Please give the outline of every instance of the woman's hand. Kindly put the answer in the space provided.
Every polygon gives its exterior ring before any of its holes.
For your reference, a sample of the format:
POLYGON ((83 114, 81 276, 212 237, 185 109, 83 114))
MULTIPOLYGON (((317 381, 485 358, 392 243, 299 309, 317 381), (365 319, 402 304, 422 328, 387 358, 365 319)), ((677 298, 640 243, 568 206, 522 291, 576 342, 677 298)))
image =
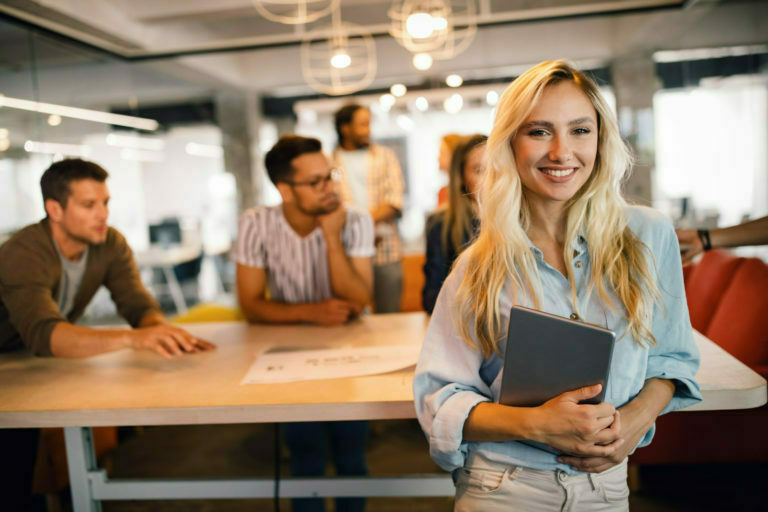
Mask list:
POLYGON ((674 383, 669 380, 657 378, 648 379, 638 396, 620 409, 622 421, 617 427, 618 433, 625 442, 609 454, 594 456, 571 456, 565 455, 558 458, 560 462, 568 464, 575 470, 586 472, 602 472, 623 461, 637 445, 652 426, 659 413, 666 407, 674 393, 674 383))
POLYGON ((564 393, 533 409, 533 431, 529 439, 546 444, 561 452, 582 457, 605 457, 613 455, 625 441, 620 435, 621 425, 618 418, 618 413, 612 405, 606 402, 594 405, 578 403, 595 396, 600 392, 602 386, 598 384, 564 393))

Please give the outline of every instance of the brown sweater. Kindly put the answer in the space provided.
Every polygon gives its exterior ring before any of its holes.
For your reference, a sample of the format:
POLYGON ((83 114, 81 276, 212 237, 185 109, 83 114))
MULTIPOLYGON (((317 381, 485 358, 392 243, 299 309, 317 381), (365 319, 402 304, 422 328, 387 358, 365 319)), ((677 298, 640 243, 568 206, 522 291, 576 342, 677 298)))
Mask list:
POLYGON ((120 314, 134 327, 138 326, 143 317, 151 311, 160 311, 159 305, 147 291, 143 285, 130 248, 125 239, 117 230, 109 227, 105 243, 89 246, 86 268, 79 288, 75 297, 73 309, 67 317, 62 316, 57 305, 62 269, 47 219, 21 229, 0 247, 0 352, 17 349, 26 344, 37 356, 51 356, 50 338, 54 327, 60 322, 74 322, 80 317, 98 289, 102 284, 108 288, 120 314))

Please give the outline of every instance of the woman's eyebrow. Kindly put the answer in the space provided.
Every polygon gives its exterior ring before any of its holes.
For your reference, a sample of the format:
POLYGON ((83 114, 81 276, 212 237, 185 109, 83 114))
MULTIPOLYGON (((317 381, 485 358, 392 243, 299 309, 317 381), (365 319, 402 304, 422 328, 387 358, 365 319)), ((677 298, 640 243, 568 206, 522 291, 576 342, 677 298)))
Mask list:
POLYGON ((589 123, 593 123, 595 122, 593 118, 591 117, 583 117, 573 120, 568 123, 569 125, 573 125, 589 123))
POLYGON ((542 126, 548 128, 554 128, 554 124, 550 122, 546 121, 539 121, 535 120, 529 122, 524 125, 524 128, 527 128, 535 126, 542 126))

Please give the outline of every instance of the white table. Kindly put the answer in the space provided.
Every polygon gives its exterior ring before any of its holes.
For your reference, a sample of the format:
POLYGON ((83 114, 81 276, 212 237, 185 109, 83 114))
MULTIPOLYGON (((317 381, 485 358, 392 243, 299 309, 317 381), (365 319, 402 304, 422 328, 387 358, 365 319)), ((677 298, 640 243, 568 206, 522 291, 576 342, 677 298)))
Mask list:
POLYGON ((159 245, 152 245, 147 249, 143 251, 139 251, 135 253, 135 260, 139 268, 156 268, 161 270, 166 280, 168 290, 174 302, 177 312, 181 314, 187 311, 187 305, 180 284, 177 279, 173 270, 174 266, 191 261, 200 256, 202 251, 202 246, 198 244, 192 244, 190 245, 172 245, 167 247, 159 245))
MULTIPOLYGON (((243 323, 184 324, 190 331, 219 345, 216 351, 166 361, 152 354, 124 351, 84 360, 35 359, 18 353, 0 356, 0 427, 65 427, 71 486, 76 511, 99 511, 101 499, 244 498, 272 497, 273 479, 174 480, 170 481, 112 480, 95 465, 90 427, 106 425, 160 425, 413 418, 412 368, 380 375, 269 385, 239 385, 257 352, 269 345, 332 346, 422 343, 427 320, 423 313, 366 316, 343 327, 285 326, 250 326, 243 323)), ((750 408, 766 403, 766 380, 701 336, 696 337, 704 359, 698 376, 705 400, 693 409, 750 408)), ((411 475, 399 478, 288 478, 281 482, 281 497, 320 496, 453 496, 453 483, 447 475, 411 475)))

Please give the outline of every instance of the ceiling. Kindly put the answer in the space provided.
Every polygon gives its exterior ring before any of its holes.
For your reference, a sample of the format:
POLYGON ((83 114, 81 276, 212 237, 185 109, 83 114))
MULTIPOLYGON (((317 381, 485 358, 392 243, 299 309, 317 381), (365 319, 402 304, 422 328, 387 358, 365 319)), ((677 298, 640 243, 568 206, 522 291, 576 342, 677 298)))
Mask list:
MULTIPOLYGON (((330 15, 306 26, 286 25, 266 20, 247 0, 0 0, 0 92, 10 97, 38 98, 42 101, 94 108, 123 107, 138 102, 148 104, 209 96, 218 91, 254 91, 262 94, 291 96, 312 93, 301 75, 300 43, 309 34, 326 34, 330 15)), ((386 87, 395 82, 410 84, 440 83, 446 74, 459 71, 465 78, 481 80, 512 76, 541 59, 566 58, 587 67, 608 66, 614 59, 650 55, 655 51, 767 44, 768 38, 768 0, 476 0, 478 32, 468 49, 451 60, 437 61, 429 71, 416 71, 411 64, 411 54, 388 35, 391 0, 341 0, 341 18, 374 35, 378 65, 372 88, 386 87)))

